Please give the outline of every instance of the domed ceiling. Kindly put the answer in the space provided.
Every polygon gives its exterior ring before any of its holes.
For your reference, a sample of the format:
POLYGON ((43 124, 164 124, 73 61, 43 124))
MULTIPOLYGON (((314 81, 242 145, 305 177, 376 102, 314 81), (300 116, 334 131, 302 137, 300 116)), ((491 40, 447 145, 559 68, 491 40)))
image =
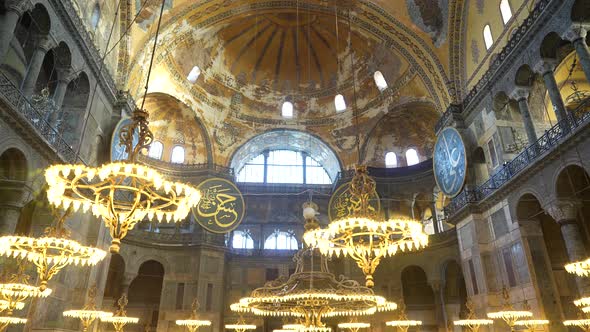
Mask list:
MULTIPOLYGON (((296 1, 213 0, 209 1, 167 0, 149 92, 169 95, 187 104, 210 132, 215 163, 228 164, 232 153, 250 138, 267 131, 281 128, 307 131, 322 139, 338 153, 345 167, 356 162, 354 136, 358 133, 369 133, 385 114, 403 112, 408 124, 423 122, 430 126, 431 118, 423 119, 421 114, 397 106, 418 102, 428 105, 436 118, 450 102, 446 69, 448 61, 448 44, 446 40, 448 25, 447 1, 439 0, 432 2, 416 0, 394 1, 328 1, 324 0, 296 1), (289 97, 294 103, 294 116, 290 119, 281 117, 281 104, 289 97), (380 70, 388 83, 388 88, 381 93, 374 84, 373 73, 380 70), (348 107, 345 112, 337 113, 334 107, 334 95, 343 93, 348 107), (196 83, 190 83, 186 77, 195 65, 202 70, 196 83)), ((141 22, 134 23, 129 53, 127 88, 136 99, 142 94, 160 5, 158 1, 148 1, 144 7, 136 0, 134 9, 140 13, 141 22)), ((405 128, 399 128, 399 135, 403 136, 405 128)), ((420 136, 412 135, 417 140, 425 140, 420 136)))

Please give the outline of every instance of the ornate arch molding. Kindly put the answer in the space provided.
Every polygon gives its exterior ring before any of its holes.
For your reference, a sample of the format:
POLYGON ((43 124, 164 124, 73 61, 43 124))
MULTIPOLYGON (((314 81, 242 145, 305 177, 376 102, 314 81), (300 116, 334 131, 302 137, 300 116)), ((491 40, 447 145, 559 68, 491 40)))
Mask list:
POLYGON ((467 5, 468 0, 455 0, 450 2, 449 7, 449 50, 450 80, 449 93, 453 103, 460 103, 464 94, 464 78, 465 50, 464 46, 466 19, 468 4, 467 5))
POLYGON ((429 101, 419 101, 413 100, 405 103, 396 105, 392 108, 391 108, 386 112, 381 114, 377 122, 376 120, 373 127, 369 131, 366 136, 366 137, 361 146, 361 160, 366 162, 368 145, 372 138, 375 133, 376 129, 381 125, 382 120, 394 113, 399 112, 406 108, 410 107, 415 106, 422 108, 432 108, 433 110, 437 110, 437 106, 433 103, 429 101))
POLYGON ((307 132, 287 129, 275 129, 253 137, 238 147, 232 154, 230 158, 230 166, 237 173, 247 161, 261 154, 266 150, 278 150, 282 149, 302 151, 307 153, 323 166, 333 181, 342 169, 342 164, 335 151, 326 143, 316 136, 307 132))
MULTIPOLYGON (((447 84, 449 80, 439 59, 425 42, 416 34, 380 7, 367 0, 361 0, 356 14, 351 17, 354 25, 382 40, 384 44, 398 51, 414 68, 423 81, 433 99, 437 100, 437 109, 444 110, 451 102, 449 90, 447 84)), ((173 9, 171 15, 165 18, 161 28, 162 41, 168 39, 168 44, 172 45, 175 39, 165 37, 173 33, 178 29, 178 22, 186 22, 187 17, 191 20, 196 29, 208 28, 215 24, 233 17, 253 11, 275 10, 282 8, 295 8, 297 2, 293 0, 286 1, 272 0, 247 4, 237 7, 232 7, 232 0, 214 0, 206 2, 193 3, 173 9)), ((137 70, 140 76, 142 71, 141 63, 148 56, 145 46, 142 52, 137 53, 129 65, 129 69, 137 70)), ((322 13, 333 14, 333 9, 322 5, 305 3, 299 3, 300 10, 309 10, 322 13)), ((142 43, 146 45, 153 41, 155 29, 153 26, 142 43)), ((139 81, 128 82, 130 92, 140 87, 142 82, 140 77, 139 81)), ((161 61, 165 56, 165 52, 159 55, 157 61, 161 61)), ((166 45, 161 45, 160 49, 167 49, 166 45)))
MULTIPOLYGON (((207 128, 201 119, 197 115, 197 111, 191 111, 194 120, 197 124, 203 135, 205 145, 206 149, 207 163, 210 164, 214 164, 214 157, 212 149, 211 139, 207 128)), ((182 101, 176 97, 165 93, 155 92, 147 94, 147 98, 164 98, 169 99, 174 102, 178 104, 179 106, 188 110, 192 110, 192 108, 182 101)))

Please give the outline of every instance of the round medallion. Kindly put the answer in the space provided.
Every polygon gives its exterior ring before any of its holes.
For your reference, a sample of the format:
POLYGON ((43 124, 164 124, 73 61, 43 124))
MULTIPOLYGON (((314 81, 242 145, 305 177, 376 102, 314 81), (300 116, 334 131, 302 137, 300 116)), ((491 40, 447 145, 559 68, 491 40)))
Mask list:
MULTIPOLYGON (((121 144, 121 140, 120 135, 121 129, 125 126, 132 123, 132 118, 124 118, 119 121, 114 130, 112 135, 110 151, 111 162, 114 162, 128 159, 128 154, 125 149, 125 146, 121 144)), ((137 129, 136 129, 133 136, 133 144, 134 146, 138 143, 139 139, 139 133, 137 129)))
MULTIPOLYGON (((350 181, 338 187, 330 199, 328 209, 328 216, 330 221, 343 219, 352 216, 354 211, 357 209, 359 203, 354 200, 350 191, 350 181)), ((369 211, 379 214, 381 208, 379 194, 374 189, 369 198, 369 211)))
POLYGON ((467 162, 466 155, 465 146, 461 136, 455 128, 451 127, 445 127, 438 136, 434 149, 433 160, 433 169, 436 182, 441 192, 450 197, 454 197, 461 192, 466 179, 467 162))
POLYGON ((237 227, 241 222, 244 216, 245 208, 245 203, 242 195, 239 189, 231 181, 221 178, 212 178, 204 181, 196 187, 201 193, 202 197, 199 203, 192 211, 195 218, 200 225, 209 231, 215 233, 226 233, 231 231, 237 227))

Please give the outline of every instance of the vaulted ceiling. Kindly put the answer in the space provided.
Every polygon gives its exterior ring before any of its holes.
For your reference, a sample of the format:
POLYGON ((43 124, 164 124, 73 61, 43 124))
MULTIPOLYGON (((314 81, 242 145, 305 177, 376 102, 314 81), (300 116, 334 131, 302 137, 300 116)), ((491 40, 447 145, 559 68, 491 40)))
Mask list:
MULTIPOLYGON (((214 0, 206 1, 166 0, 149 92, 169 95, 193 110, 207 129, 215 148, 216 162, 227 164, 232 152, 253 136, 277 128, 305 130, 321 138, 339 153, 344 165, 356 162, 354 135, 372 131, 382 117, 391 112, 404 112, 404 122, 422 121, 422 113, 399 105, 428 105, 436 118, 451 101, 448 73, 449 69, 449 0, 428 1, 352 0, 343 1, 311 0, 214 0), (280 107, 285 98, 293 100, 295 112, 292 120, 281 117, 280 107), (349 107, 346 112, 336 113, 332 99, 338 93, 343 94, 349 107), (389 86, 387 90, 380 92, 373 81, 373 73, 377 70, 382 72, 389 86), (195 84, 187 81, 186 76, 195 65, 203 71, 195 84)), ((129 41, 121 52, 120 63, 126 64, 126 87, 136 99, 142 95, 161 3, 157 0, 133 0, 126 19, 139 15, 132 25, 129 41)), ((405 127, 395 132, 404 135, 405 127)))

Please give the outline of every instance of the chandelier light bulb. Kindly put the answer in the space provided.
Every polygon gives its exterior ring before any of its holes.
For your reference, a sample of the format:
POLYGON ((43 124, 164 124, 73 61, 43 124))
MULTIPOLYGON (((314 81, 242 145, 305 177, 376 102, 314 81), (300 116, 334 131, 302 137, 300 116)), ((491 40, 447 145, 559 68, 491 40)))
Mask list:
POLYGON ((339 94, 335 96, 334 102, 335 108, 337 112, 341 112, 345 111, 347 106, 344 98, 342 94, 339 94))

